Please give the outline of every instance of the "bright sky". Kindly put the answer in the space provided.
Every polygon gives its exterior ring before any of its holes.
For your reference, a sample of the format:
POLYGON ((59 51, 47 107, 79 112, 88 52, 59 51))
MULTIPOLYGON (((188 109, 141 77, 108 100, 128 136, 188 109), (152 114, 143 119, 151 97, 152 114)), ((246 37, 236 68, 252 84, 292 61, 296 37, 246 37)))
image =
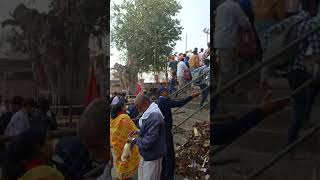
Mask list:
MULTIPOLYGON (((194 49, 196 46, 200 51, 200 48, 207 48, 207 35, 203 31, 204 28, 210 29, 210 0, 178 0, 182 6, 180 13, 176 17, 181 20, 181 26, 184 28, 180 36, 181 40, 176 42, 175 52, 185 52, 186 40, 186 34, 187 36, 187 49, 194 49)), ((118 52, 116 48, 111 48, 110 50, 111 52, 110 65, 112 68, 115 63, 119 63, 119 58, 120 54, 118 52)), ((114 2, 119 3, 123 0, 112 0, 111 3, 112 5, 114 2)), ((123 62, 120 64, 124 64, 123 62)))

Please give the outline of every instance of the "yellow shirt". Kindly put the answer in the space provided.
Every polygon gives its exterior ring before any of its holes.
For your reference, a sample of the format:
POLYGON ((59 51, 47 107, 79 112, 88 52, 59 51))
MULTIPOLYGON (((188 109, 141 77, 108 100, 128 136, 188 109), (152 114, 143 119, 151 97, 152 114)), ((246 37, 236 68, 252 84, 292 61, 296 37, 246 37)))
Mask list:
POLYGON ((195 67, 194 68, 200 67, 200 60, 199 55, 194 55, 190 58, 189 62, 189 66, 191 67, 195 67))
POLYGON ((25 173, 22 177, 19 178, 19 180, 64 180, 64 178, 62 174, 56 169, 50 166, 48 166, 42 165, 44 166, 40 166, 33 168, 25 173))
POLYGON ((284 19, 285 17, 285 9, 284 0, 252 0, 252 7, 254 15, 256 20, 263 20, 280 21, 284 19))
POLYGON ((136 175, 140 160, 140 156, 139 151, 137 146, 135 144, 131 151, 132 155, 127 161, 121 161, 121 156, 125 145, 129 137, 130 132, 138 130, 138 129, 134 123, 127 114, 122 114, 117 117, 118 118, 112 119, 111 118, 110 127, 110 142, 112 146, 113 150, 113 154, 115 158, 114 161, 116 169, 116 173, 119 179, 125 179, 130 177, 134 177, 136 175))

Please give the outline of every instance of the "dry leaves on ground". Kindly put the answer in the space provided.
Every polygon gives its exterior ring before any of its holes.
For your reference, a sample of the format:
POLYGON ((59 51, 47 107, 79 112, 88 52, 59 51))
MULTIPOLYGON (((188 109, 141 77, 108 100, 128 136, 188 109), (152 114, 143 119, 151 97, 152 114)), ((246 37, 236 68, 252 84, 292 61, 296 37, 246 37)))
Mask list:
POLYGON ((210 127, 209 122, 196 122, 194 125, 190 135, 186 143, 182 145, 177 144, 176 149, 176 174, 186 177, 198 179, 207 179, 209 174, 209 160, 210 138, 210 127))

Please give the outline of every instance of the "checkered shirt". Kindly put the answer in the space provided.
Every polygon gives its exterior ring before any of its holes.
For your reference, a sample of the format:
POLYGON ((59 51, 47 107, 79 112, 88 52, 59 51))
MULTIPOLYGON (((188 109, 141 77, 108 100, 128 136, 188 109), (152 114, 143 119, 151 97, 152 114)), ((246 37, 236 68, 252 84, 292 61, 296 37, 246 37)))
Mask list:
MULTIPOLYGON (((317 17, 311 18, 309 13, 303 11, 298 14, 294 16, 288 18, 279 24, 274 26, 267 30, 263 37, 263 44, 265 45, 272 34, 272 33, 276 32, 280 32, 286 30, 287 27, 290 26, 295 23, 298 23, 296 27, 297 28, 296 33, 298 34, 294 35, 298 38, 299 38, 308 32, 312 31, 315 28, 320 25, 320 17, 317 17)), ((308 54, 308 56, 310 56, 315 55, 320 53, 320 32, 316 32, 311 35, 305 39, 305 40, 298 44, 297 49, 297 53, 294 60, 292 67, 289 67, 290 70, 301 70, 301 71, 305 70, 305 60, 307 57, 307 51, 312 53, 308 54)))

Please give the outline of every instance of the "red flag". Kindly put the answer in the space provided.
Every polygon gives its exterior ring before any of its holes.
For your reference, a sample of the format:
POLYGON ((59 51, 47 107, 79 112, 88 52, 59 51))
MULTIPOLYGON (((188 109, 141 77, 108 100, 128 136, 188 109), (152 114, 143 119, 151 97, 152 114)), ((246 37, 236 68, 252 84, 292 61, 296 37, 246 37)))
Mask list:
POLYGON ((87 90, 85 102, 85 106, 88 106, 91 102, 92 101, 96 98, 98 97, 98 92, 96 78, 94 68, 91 68, 91 71, 89 79, 89 85, 87 90))
POLYGON ((142 92, 142 85, 139 83, 138 82, 136 94, 137 95, 142 92))

